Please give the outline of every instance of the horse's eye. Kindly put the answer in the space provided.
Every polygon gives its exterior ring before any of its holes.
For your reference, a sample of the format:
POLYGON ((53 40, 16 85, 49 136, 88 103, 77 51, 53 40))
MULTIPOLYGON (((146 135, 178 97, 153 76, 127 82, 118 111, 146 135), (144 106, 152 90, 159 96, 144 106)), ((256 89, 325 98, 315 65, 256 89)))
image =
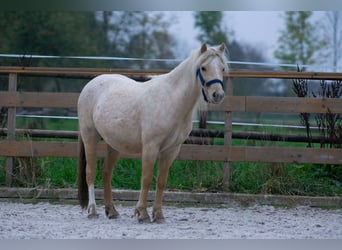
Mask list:
POLYGON ((222 72, 225 72, 225 68, 224 69, 223 67, 222 72))
POLYGON ((207 69, 203 66, 202 65, 201 70, 205 72, 206 70, 207 69))

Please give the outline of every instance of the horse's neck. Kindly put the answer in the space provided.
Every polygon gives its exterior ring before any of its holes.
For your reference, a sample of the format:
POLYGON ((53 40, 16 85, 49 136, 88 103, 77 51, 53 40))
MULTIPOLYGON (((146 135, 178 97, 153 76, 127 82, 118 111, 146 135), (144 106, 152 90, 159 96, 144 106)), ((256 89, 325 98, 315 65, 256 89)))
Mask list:
POLYGON ((184 61, 169 73, 167 75, 168 80, 166 81, 169 85, 170 91, 173 91, 177 93, 176 98, 177 98, 176 102, 184 108, 184 110, 188 109, 188 112, 192 111, 196 104, 200 95, 200 91, 201 87, 196 80, 196 73, 193 66, 194 62, 193 58, 188 58, 184 61))
POLYGON ((184 91, 181 93, 188 93, 197 100, 198 98, 198 94, 201 88, 199 84, 197 83, 196 78, 196 71, 194 67, 195 61, 193 53, 189 58, 186 59, 169 73, 170 80, 175 82, 173 84, 173 89, 176 89, 180 91, 184 91))

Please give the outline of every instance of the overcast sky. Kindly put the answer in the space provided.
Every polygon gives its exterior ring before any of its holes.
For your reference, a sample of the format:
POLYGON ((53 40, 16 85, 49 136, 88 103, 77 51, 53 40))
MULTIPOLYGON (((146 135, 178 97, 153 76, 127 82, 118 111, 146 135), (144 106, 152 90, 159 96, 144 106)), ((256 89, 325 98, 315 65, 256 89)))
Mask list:
MULTIPOLYGON (((234 31, 236 40, 243 43, 247 43, 255 47, 260 47, 261 50, 268 62, 276 63, 278 62, 273 55, 277 45, 277 41, 281 30, 284 29, 284 19, 282 15, 285 12, 273 11, 230 11, 225 13, 225 17, 224 21, 227 25, 228 28, 234 31)), ((200 44, 196 39, 196 31, 194 28, 194 21, 193 17, 194 13, 189 11, 171 13, 177 17, 177 22, 173 25, 172 30, 177 36, 181 44, 181 48, 185 51, 189 51, 199 46, 200 44)), ((322 12, 315 12, 312 19, 315 20, 322 17, 322 12)), ((182 57, 185 58, 187 54, 182 57)), ((181 54, 178 55, 182 58, 181 54)))
MULTIPOLYGON (((229 29, 234 31, 235 37, 239 42, 251 44, 255 46, 260 46, 269 59, 272 59, 273 50, 278 37, 279 31, 283 25, 283 21, 281 17, 281 12, 250 12, 238 11, 236 12, 225 12, 225 17, 224 21, 229 29)), ((176 17, 176 21, 171 30, 176 34, 178 39, 180 40, 181 46, 184 50, 191 50, 199 46, 200 42, 196 40, 196 36, 197 32, 194 28, 194 23, 193 12, 183 11, 185 12, 175 12, 171 13, 176 17)))

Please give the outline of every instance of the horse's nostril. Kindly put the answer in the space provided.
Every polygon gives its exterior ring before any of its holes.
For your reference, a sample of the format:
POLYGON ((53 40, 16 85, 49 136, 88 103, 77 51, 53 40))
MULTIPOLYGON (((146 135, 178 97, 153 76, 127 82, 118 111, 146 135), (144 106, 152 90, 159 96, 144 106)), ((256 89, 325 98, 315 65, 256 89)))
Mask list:
POLYGON ((219 100, 220 102, 223 98, 224 96, 225 95, 219 92, 216 92, 216 90, 213 94, 213 99, 218 102, 219 100))
POLYGON ((213 97, 216 98, 222 98, 222 94, 215 91, 213 94, 213 97))

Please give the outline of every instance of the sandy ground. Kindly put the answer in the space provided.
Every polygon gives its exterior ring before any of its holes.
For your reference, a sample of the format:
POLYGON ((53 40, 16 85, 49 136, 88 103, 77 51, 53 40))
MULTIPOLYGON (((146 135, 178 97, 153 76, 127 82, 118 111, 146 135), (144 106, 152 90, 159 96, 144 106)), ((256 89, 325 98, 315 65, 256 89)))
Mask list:
POLYGON ((121 216, 115 220, 109 220, 105 217, 103 206, 98 205, 99 218, 90 220, 86 217, 86 213, 77 205, 66 205, 45 203, 29 204, 6 202, 0 202, 0 239, 80 239, 84 238, 95 239, 101 239, 105 238, 114 239, 218 239, 331 239, 342 239, 342 209, 331 210, 307 207, 285 208, 279 208, 271 206, 233 207, 188 207, 164 206, 164 215, 167 220, 165 224, 139 224, 133 215, 134 205, 118 204, 117 209, 121 216))

